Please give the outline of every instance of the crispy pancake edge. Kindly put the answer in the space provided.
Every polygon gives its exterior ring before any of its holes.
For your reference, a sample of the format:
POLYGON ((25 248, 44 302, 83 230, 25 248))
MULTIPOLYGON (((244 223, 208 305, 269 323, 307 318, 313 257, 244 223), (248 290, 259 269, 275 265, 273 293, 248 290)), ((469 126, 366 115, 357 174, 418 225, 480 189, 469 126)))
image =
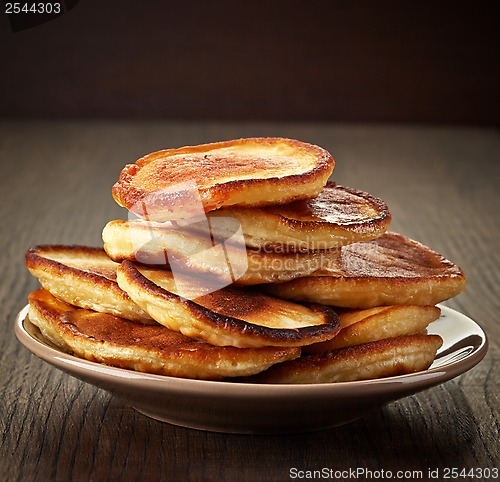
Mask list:
MULTIPOLYGON (((303 327, 296 329, 283 329, 271 328, 246 322, 237 318, 221 315, 214 312, 190 300, 184 300, 179 296, 162 289, 142 274, 131 261, 125 260, 118 269, 119 280, 122 275, 127 282, 144 292, 159 303, 163 300, 180 304, 187 313, 198 322, 208 326, 213 330, 223 330, 228 335, 236 337, 243 333, 251 345, 239 345, 243 346, 256 346, 255 341, 261 346, 300 346, 317 341, 325 340, 335 336, 340 327, 338 317, 333 309, 322 305, 314 304, 307 304, 310 309, 321 314, 325 320, 325 324, 303 327)), ((144 303, 144 301, 136 299, 139 304, 144 303)), ((148 307, 143 304, 144 309, 148 307)))
POLYGON ((56 272, 61 275, 66 273, 70 273, 79 277, 83 276, 94 284, 98 284, 115 291, 127 299, 128 295, 121 290, 117 289, 117 283, 102 275, 78 269, 67 265, 58 261, 45 257, 43 253, 50 254, 50 252, 67 251, 86 256, 91 256, 95 254, 108 256, 103 248, 91 247, 80 245, 39 245, 34 247, 29 248, 25 255, 26 265, 29 270, 39 268, 49 270, 52 272, 56 272))
POLYGON ((324 276, 310 276, 282 283, 265 285, 266 291, 283 298, 305 302, 317 303, 345 308, 362 309, 388 305, 417 305, 421 306, 434 305, 451 298, 462 292, 466 283, 465 278, 457 277, 449 278, 447 285, 443 286, 439 279, 427 278, 416 279, 402 278, 390 278, 390 287, 386 279, 348 278, 339 278, 324 276))
POLYGON ((347 347, 316 354, 304 355, 298 359, 276 365, 256 376, 249 379, 249 381, 260 383, 333 383, 345 381, 353 381, 402 375, 428 369, 435 357, 437 351, 442 345, 442 338, 438 335, 430 335, 416 334, 380 340, 364 344, 347 347), (410 369, 408 357, 415 355, 422 347, 425 351, 417 369, 410 369), (343 378, 345 371, 355 372, 359 367, 360 373, 343 378), (371 369, 375 370, 368 377, 362 376, 362 372, 369 373, 371 369), (384 359, 388 356, 391 364, 384 364, 384 359), (327 373, 335 367, 338 372, 327 373), (341 367, 335 366, 343 363, 341 367), (375 358, 370 360, 370 356, 375 358))
POLYGON ((330 340, 306 347, 308 353, 317 353, 367 343, 384 339, 416 334, 421 334, 429 324, 439 318, 441 311, 437 306, 393 305, 384 307, 380 312, 368 314, 353 323, 343 326, 343 321, 354 314, 358 316, 369 310, 350 310, 339 314, 342 328, 336 336, 330 340))
POLYGON ((218 380, 238 375, 247 376, 257 373, 276 363, 293 359, 300 355, 300 349, 292 347, 288 348, 268 347, 256 349, 241 349, 233 347, 216 347, 203 342, 195 341, 161 326, 142 325, 116 316, 69 306, 56 298, 43 288, 30 294, 30 303, 38 308, 43 318, 42 322, 56 332, 65 345, 62 348, 80 358, 121 368, 176 377, 218 380), (81 319, 90 316, 91 333, 80 330, 81 319), (147 342, 142 346, 137 346, 134 335, 141 339, 141 332, 147 342), (95 322, 102 325, 92 329, 95 322), (116 332, 116 340, 112 339, 116 332))
MULTIPOLYGON (((135 304, 125 291, 121 290, 116 282, 107 278, 102 275, 86 271, 72 267, 58 261, 45 257, 44 252, 48 255, 52 252, 66 251, 80 255, 84 257, 96 255, 108 257, 103 248, 80 245, 41 245, 30 248, 25 254, 26 266, 31 273, 44 285, 44 284, 37 273, 37 269, 61 279, 69 279, 69 284, 71 284, 71 280, 77 280, 88 285, 97 286, 120 303, 131 306, 125 315, 115 309, 106 309, 106 311, 112 314, 125 316, 136 321, 148 323, 153 323, 148 314, 135 305, 135 304)), ((77 301, 80 307, 86 309, 93 309, 99 303, 98 299, 89 301, 85 299, 71 300, 64 295, 64 290, 62 290, 52 293, 66 303, 76 304, 77 301)))
POLYGON ((77 308, 58 299, 52 295, 46 290, 42 288, 28 294, 29 311, 28 316, 31 322, 36 325, 44 337, 61 349, 66 352, 71 352, 71 348, 67 344, 61 337, 55 326, 61 313, 77 309, 77 308), (57 312, 54 308, 54 305, 57 305, 57 312))
MULTIPOLYGON (((162 154, 166 155, 198 153, 220 148, 236 146, 243 143, 252 143, 270 144, 282 142, 292 146, 299 150, 305 149, 316 154, 317 165, 311 170, 301 174, 293 174, 288 176, 263 179, 254 179, 234 180, 208 187, 200 193, 206 213, 224 205, 245 204, 245 198, 252 197, 252 191, 266 188, 268 196, 283 190, 292 192, 272 199, 264 197, 258 202, 250 205, 267 205, 285 203, 300 199, 308 199, 318 194, 326 183, 334 168, 335 161, 329 152, 318 146, 287 138, 270 137, 268 138, 245 138, 173 149, 167 149, 146 155, 134 163, 126 165, 121 172, 118 180, 112 188, 112 196, 118 204, 130 210, 147 196, 152 196, 150 192, 131 186, 132 179, 143 166, 154 161, 162 154), (228 202, 238 192, 242 200, 228 202), (308 188, 304 194, 304 183, 308 183, 308 188)), ((156 199, 147 199, 150 213, 162 210, 164 203, 171 203, 175 211, 178 207, 182 213, 182 199, 156 199), (175 207, 175 202, 180 202, 180 206, 175 207)), ((168 219, 176 219, 169 216, 168 219)), ((164 220, 168 218, 163 215, 164 220)))

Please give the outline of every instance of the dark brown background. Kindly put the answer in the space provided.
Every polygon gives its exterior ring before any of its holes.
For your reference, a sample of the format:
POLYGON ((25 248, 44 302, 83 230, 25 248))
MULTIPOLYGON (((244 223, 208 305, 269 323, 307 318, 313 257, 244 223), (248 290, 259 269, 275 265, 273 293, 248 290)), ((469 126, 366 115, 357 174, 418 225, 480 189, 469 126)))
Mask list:
POLYGON ((317 121, 444 123, 495 126, 500 124, 498 86, 500 82, 499 8, 496 1, 439 1, 399 2, 394 0, 253 2, 183 1, 80 0, 76 7, 61 17, 32 29, 12 33, 5 15, 0 20, 1 71, 0 84, 0 117, 108 117, 186 119, 312 120, 317 121))

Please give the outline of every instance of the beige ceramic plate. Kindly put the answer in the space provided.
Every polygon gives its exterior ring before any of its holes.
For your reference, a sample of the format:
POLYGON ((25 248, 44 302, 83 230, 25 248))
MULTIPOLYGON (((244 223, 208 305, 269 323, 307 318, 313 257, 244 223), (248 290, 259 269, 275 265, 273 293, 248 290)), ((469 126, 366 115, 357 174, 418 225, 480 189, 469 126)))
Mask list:
POLYGON ((449 308, 441 306, 442 316, 430 325, 429 332, 441 335, 444 342, 432 366, 427 370, 413 374, 366 381, 310 385, 273 385, 192 380, 136 372, 87 361, 65 353, 56 348, 43 338, 39 331, 27 318, 27 306, 18 314, 15 325, 15 332, 20 342, 36 356, 77 378, 113 393, 140 412, 155 419, 187 427, 220 432, 243 433, 278 433, 311 431, 329 428, 347 423, 382 405, 447 381, 465 372, 481 361, 487 350, 487 338, 482 329, 471 319, 449 308))

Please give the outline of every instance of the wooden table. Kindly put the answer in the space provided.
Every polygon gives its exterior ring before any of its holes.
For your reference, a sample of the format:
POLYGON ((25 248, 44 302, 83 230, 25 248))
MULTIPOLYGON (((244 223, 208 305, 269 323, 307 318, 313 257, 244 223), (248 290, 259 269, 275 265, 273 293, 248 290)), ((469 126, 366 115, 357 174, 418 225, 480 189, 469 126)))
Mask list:
POLYGON ((0 125, 1 179, 1 262, 0 415, 0 481, 130 480, 252 480, 287 481, 299 470, 345 470, 363 468, 373 471, 422 471, 427 478, 428 469, 498 467, 500 325, 498 321, 499 279, 499 183, 500 137, 492 129, 298 124, 244 124, 144 122, 3 121, 0 125), (256 135, 287 136, 319 144, 332 152, 337 162, 333 178, 341 184, 366 190, 386 200, 393 214, 392 229, 412 237, 434 248, 461 266, 469 279, 466 291, 445 304, 475 319, 489 334, 490 348, 486 358, 471 371, 442 385, 388 405, 351 424, 334 429, 305 434, 264 436, 230 435, 192 430, 150 420, 105 392, 71 378, 33 356, 16 339, 12 329, 16 313, 26 304, 26 295, 38 285, 24 268, 24 252, 31 244, 54 243, 100 245, 100 232, 108 220, 126 217, 124 211, 113 202, 110 190, 123 165, 159 148, 256 135))

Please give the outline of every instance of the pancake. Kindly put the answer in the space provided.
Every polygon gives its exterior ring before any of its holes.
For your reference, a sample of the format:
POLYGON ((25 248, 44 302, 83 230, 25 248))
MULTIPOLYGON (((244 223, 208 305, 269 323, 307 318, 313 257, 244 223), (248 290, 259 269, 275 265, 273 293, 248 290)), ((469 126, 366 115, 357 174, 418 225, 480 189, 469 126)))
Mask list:
POLYGON ((32 248, 26 253, 26 266, 31 273, 39 279, 41 285, 56 297, 65 302, 79 307, 120 316, 143 323, 154 323, 150 316, 136 305, 124 291, 120 289, 116 281, 116 270, 119 264, 114 262, 108 257, 103 249, 84 246, 43 245, 32 248))
POLYGON ((247 246, 271 251, 286 252, 292 251, 299 252, 337 248, 350 243, 374 239, 386 232, 392 218, 384 201, 367 193, 349 188, 335 185, 330 183, 321 192, 317 198, 297 201, 287 204, 257 208, 239 207, 231 207, 218 210, 208 214, 214 235, 223 239, 229 238, 234 230, 234 220, 240 224, 247 246))
POLYGON ((225 377, 244 376, 258 373, 275 363, 293 359, 300 354, 300 348, 278 348, 272 347, 249 349, 243 349, 231 347, 217 347, 200 341, 196 341, 159 325, 143 325, 118 317, 89 310, 70 308, 42 289, 30 294, 30 321, 38 325, 42 319, 42 326, 48 326, 75 355, 88 360, 126 369, 171 376, 188 378, 217 380, 225 377), (35 313, 35 319, 31 318, 35 313))
POLYGON ((266 285, 266 289, 271 293, 284 298, 349 308, 368 308, 385 305, 433 305, 457 295, 465 288, 466 280, 460 268, 439 254, 419 242, 395 233, 386 233, 379 238, 369 242, 354 243, 341 248, 341 255, 334 259, 313 275, 278 284, 266 285))
POLYGON ((105 227, 102 234, 105 249, 110 258, 118 262, 124 260, 137 261, 144 264, 170 268, 175 272, 183 272, 187 274, 212 276, 220 280, 220 287, 232 283, 242 286, 285 281, 312 274, 319 269, 333 263, 340 254, 339 250, 320 251, 308 253, 278 253, 270 251, 246 249, 244 244, 235 244, 231 242, 215 243, 209 233, 204 235, 198 231, 191 231, 187 228, 174 229, 173 224, 148 222, 140 220, 123 221, 116 220, 108 223, 105 227))
POLYGON ((439 335, 410 335, 376 341, 369 343, 329 351, 317 354, 305 355, 297 359, 274 366, 262 373, 248 380, 253 382, 264 383, 311 384, 320 383, 347 382, 381 378, 412 373, 427 369, 431 365, 443 341, 439 335))
POLYGON ((415 334, 424 333, 429 324, 439 318, 441 310, 434 306, 414 306, 397 305, 378 307, 360 310, 342 310, 338 311, 341 329, 337 335, 330 340, 308 346, 306 352, 317 353, 350 346, 362 344, 383 339, 415 334))
POLYGON ((150 269, 125 260, 117 270, 117 278, 119 286, 158 323, 192 338, 197 338, 218 346, 256 347, 269 346, 302 346, 332 338, 339 330, 338 318, 333 309, 320 305, 304 305, 283 300, 267 295, 255 289, 230 286, 207 294, 193 301, 189 294, 190 289, 197 291, 198 279, 180 279, 167 270, 150 269), (188 297, 182 297, 178 294, 181 290, 188 293, 188 297))
POLYGON ((61 314, 79 309, 58 299, 43 288, 33 292, 28 295, 29 309, 28 316, 31 322, 38 327, 43 336, 49 341, 64 351, 71 352, 71 349, 60 335, 57 326, 58 321, 61 314))
POLYGON ((112 194, 117 203, 139 216, 155 221, 176 220, 231 205, 258 206, 285 203, 300 199, 307 199, 317 196, 327 181, 334 168, 334 160, 327 151, 317 146, 285 138, 248 138, 158 151, 144 156, 135 163, 125 166, 118 181, 112 188, 112 194))

